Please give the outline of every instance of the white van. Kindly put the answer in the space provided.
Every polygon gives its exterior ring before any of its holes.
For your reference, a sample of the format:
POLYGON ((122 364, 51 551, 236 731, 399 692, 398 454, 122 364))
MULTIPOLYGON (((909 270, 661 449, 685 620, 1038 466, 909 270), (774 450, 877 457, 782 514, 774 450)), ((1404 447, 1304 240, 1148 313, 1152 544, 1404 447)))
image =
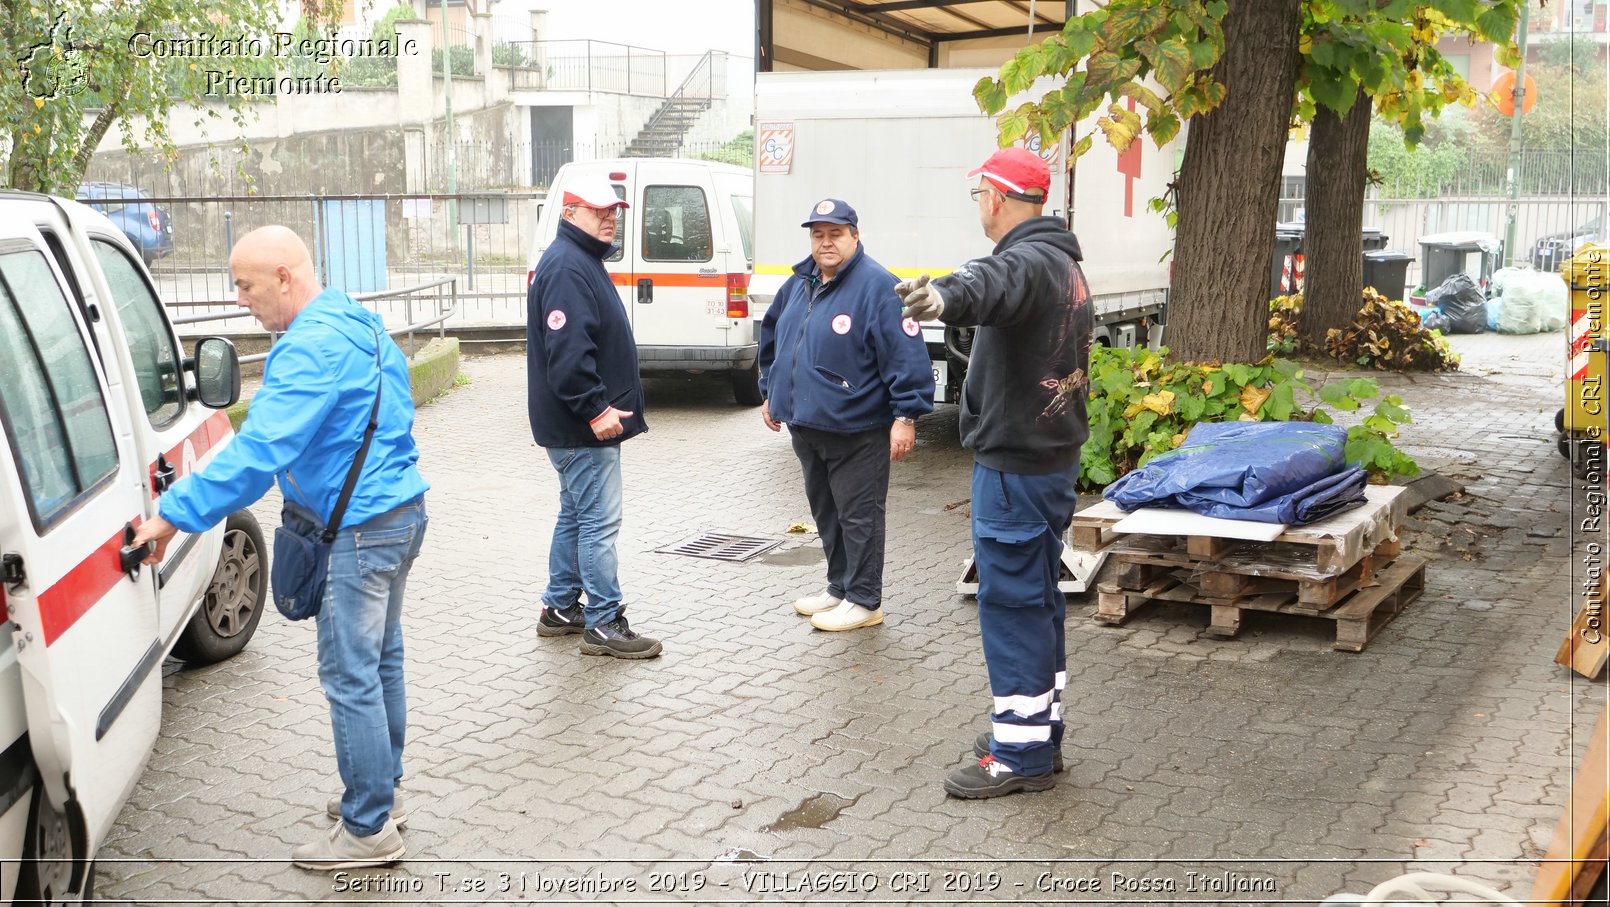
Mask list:
POLYGON ((748 290, 753 261, 753 171, 715 162, 686 159, 636 158, 568 163, 557 171, 535 228, 527 282, 544 250, 553 241, 563 214, 561 200, 567 183, 582 176, 607 179, 631 206, 620 218, 614 251, 604 263, 620 293, 636 338, 641 371, 724 371, 730 374, 736 401, 753 407, 760 404, 757 361, 759 313, 751 313, 748 290))
POLYGON ((136 524, 157 514, 157 498, 174 480, 206 464, 235 434, 223 410, 239 396, 240 374, 234 347, 223 338, 206 338, 186 355, 136 249, 108 218, 78 203, 30 194, 0 191, 0 521, 0 650, 0 901, 74 902, 91 894, 93 859, 147 763, 161 723, 161 663, 169 653, 194 663, 212 663, 234 655, 252 638, 266 601, 266 549, 252 515, 242 511, 207 533, 177 536, 161 566, 141 568, 145 550, 126 547, 136 524))

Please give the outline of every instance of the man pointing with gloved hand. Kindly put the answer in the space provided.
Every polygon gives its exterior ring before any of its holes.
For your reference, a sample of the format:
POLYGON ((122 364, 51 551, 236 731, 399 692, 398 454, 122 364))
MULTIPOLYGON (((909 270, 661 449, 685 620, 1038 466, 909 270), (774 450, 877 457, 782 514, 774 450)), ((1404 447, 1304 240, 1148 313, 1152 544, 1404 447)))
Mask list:
POLYGON ((972 191, 985 235, 997 243, 991 255, 965 263, 950 274, 932 280, 926 275, 896 285, 908 318, 977 327, 962 393, 960 423, 963 445, 975 454, 971 501, 973 547, 978 576, 978 615, 993 700, 990 730, 978 736, 973 749, 980 759, 952 772, 943 784, 948 794, 966 799, 1050 789, 1061 763, 1061 697, 1066 678, 1064 634, 1065 600, 1058 589, 1062 540, 1075 508, 1081 446, 1088 434, 1084 382, 1094 321, 1078 243, 1061 219, 1040 215, 1050 189, 1049 167, 1038 156, 1020 147, 1000 150, 967 176, 979 180, 972 191))
POLYGON ((937 289, 931 284, 930 277, 925 273, 916 278, 900 281, 896 286, 896 293, 901 297, 904 307, 902 316, 918 321, 940 320, 945 307, 937 289))

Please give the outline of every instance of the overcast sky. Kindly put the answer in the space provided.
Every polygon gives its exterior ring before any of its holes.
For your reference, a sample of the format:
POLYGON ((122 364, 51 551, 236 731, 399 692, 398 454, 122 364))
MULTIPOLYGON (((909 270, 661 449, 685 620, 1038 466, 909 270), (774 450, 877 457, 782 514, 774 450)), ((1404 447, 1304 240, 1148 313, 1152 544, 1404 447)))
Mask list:
POLYGON ((558 40, 588 39, 611 42, 679 54, 702 53, 710 49, 723 50, 736 57, 753 58, 755 35, 755 3, 751 0, 702 0, 696 3, 671 0, 509 0, 496 6, 495 15, 519 17, 519 9, 546 9, 547 39, 558 40))

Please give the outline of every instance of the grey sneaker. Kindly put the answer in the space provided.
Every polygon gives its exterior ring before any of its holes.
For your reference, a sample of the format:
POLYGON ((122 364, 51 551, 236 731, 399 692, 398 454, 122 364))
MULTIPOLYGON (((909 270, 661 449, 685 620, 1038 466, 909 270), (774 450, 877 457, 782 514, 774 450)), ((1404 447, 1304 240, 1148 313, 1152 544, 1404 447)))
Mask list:
MULTIPOLYGON (((979 734, 975 741, 973 752, 975 756, 981 759, 991 755, 990 745, 991 741, 991 732, 986 731, 979 734)), ((1062 773, 1066 770, 1062 752, 1059 747, 1054 754, 1053 763, 1053 773, 1062 773)))
MULTIPOLYGON (((394 792, 394 803, 390 813, 391 820, 401 829, 406 827, 408 816, 408 808, 405 803, 404 795, 400 789, 394 792)), ((335 795, 328 800, 326 813, 328 817, 340 821, 341 813, 342 795, 335 795)))
POLYGON ((331 831, 313 843, 298 846, 292 851, 293 863, 298 867, 315 870, 336 870, 383 866, 400 860, 407 850, 394 820, 389 820, 380 831, 372 835, 360 838, 350 833, 342 822, 338 822, 331 831))
POLYGON ((624 659, 647 659, 656 657, 661 654, 662 646, 658 640, 641 636, 631 629, 625 616, 621 614, 614 619, 597 627, 585 630, 580 645, 581 653, 587 655, 606 655, 624 659))
POLYGON ((538 636, 551 637, 579 633, 586 629, 582 605, 578 604, 564 609, 557 609, 544 606, 539 617, 537 628, 538 636))

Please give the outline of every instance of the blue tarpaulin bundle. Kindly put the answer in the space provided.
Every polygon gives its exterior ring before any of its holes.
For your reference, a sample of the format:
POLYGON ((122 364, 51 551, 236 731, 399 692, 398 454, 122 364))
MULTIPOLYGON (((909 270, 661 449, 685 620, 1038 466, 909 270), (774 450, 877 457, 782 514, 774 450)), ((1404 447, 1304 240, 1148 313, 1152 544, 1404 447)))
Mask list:
POLYGON ((1127 512, 1144 506, 1181 507, 1209 517, 1298 525, 1314 522, 1364 502, 1367 477, 1362 468, 1345 463, 1346 430, 1338 426, 1303 422, 1229 422, 1196 424, 1180 448, 1156 457, 1112 483, 1103 495, 1127 512))

